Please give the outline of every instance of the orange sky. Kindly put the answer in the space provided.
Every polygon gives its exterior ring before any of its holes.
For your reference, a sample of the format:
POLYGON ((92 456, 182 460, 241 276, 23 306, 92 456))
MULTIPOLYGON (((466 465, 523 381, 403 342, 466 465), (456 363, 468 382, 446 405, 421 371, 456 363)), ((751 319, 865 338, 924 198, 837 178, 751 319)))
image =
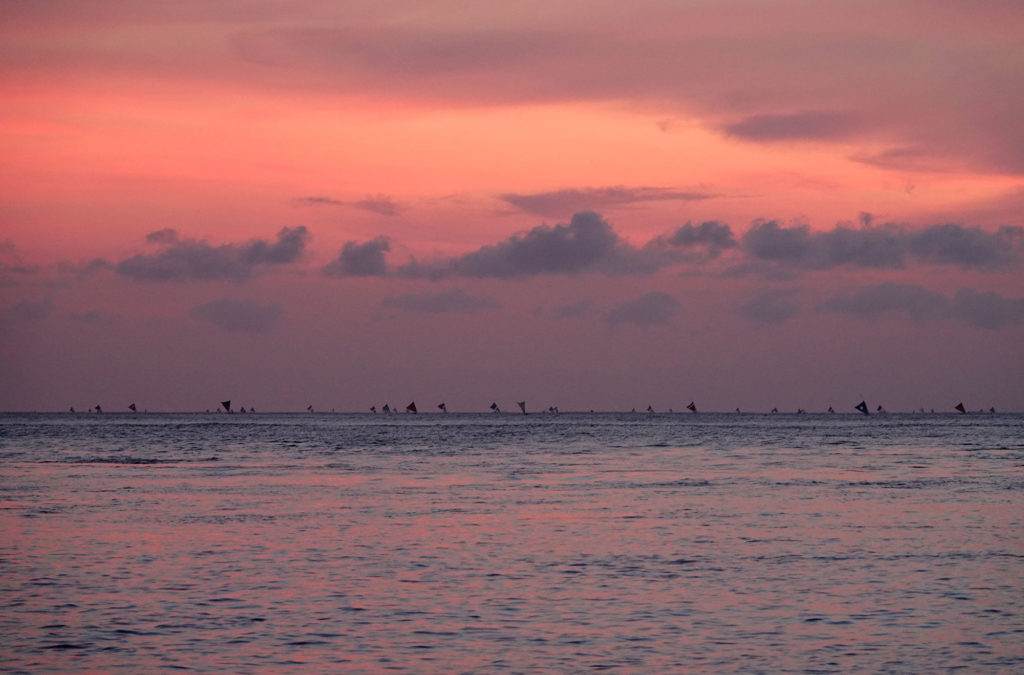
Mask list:
POLYGON ((825 397, 891 396, 895 407, 941 407, 972 392, 979 405, 1024 409, 1024 276, 1020 273, 1024 243, 1023 20, 1015 3, 750 2, 530 3, 484 7, 462 2, 331 3, 308 0, 294 3, 234 3, 227 9, 189 1, 152 7, 117 1, 91 8, 72 2, 4 3, 0 15, 0 329, 3 409, 82 407, 102 398, 150 400, 152 409, 205 409, 208 398, 254 396, 264 409, 301 409, 315 397, 322 407, 361 410, 387 396, 463 397, 463 410, 493 398, 543 397, 581 408, 642 407, 704 396, 720 407, 814 406, 825 397), (950 354, 931 343, 947 340, 973 355, 947 384, 924 381, 950 354), (838 344, 874 345, 848 365, 838 344), (221 338, 233 345, 225 354, 197 347, 221 338), (701 222, 724 225, 714 245, 701 222), (665 364, 665 354, 681 349, 692 358, 665 364))

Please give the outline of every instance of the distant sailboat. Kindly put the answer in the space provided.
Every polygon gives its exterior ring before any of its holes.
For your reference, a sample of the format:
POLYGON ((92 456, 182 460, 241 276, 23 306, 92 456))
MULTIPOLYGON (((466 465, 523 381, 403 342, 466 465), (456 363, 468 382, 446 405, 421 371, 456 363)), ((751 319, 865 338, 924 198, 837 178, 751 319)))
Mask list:
POLYGON ((491 406, 490 404, 490 408, 493 412, 497 413, 501 413, 499 406, 495 403, 497 402, 492 402, 491 406))
POLYGON ((137 408, 135 404, 133 403, 132 403, 127 407, 133 412, 137 412, 137 408))
POLYGON ((70 413, 74 414, 76 412, 74 408, 75 407, 70 407, 70 413))
POLYGON ((886 412, 883 406, 879 405, 877 408, 876 412, 879 413, 884 413, 886 412))
POLYGON ((97 404, 94 409, 95 409, 96 413, 102 413, 102 409, 100 405, 98 404, 97 404))
POLYGON ((685 407, 693 413, 697 413, 697 409, 694 402, 692 401, 685 407))
POLYGON ((832 406, 829 406, 827 410, 828 413, 833 413, 835 412, 832 406))
POLYGON ((374 405, 373 404, 370 408, 371 413, 376 414, 377 412, 376 406, 374 405))
POLYGON ((646 410, 649 413, 654 413, 655 411, 651 405, 649 405, 646 410))
POLYGON ((307 406, 306 410, 311 413, 315 412, 313 407, 311 404, 307 406))
POLYGON ((863 400, 854 407, 863 414, 868 415, 870 414, 867 406, 866 401, 863 400))
POLYGON ((231 400, 221 401, 221 407, 222 405, 226 412, 231 413, 231 400))
POLYGON ((966 411, 965 407, 962 402, 959 402, 954 408, 962 414, 966 414, 966 411))
POLYGON ((521 410, 522 414, 526 415, 527 414, 526 407, 526 402, 524 401, 520 401, 516 403, 521 410))
POLYGON ((406 411, 409 413, 416 414, 418 411, 414 401, 412 402, 406 406, 406 411))
POLYGON ((389 404, 385 404, 382 409, 383 413, 386 414, 390 414, 391 410, 389 404))
POLYGON ((995 408, 994 407, 990 407, 989 412, 991 414, 995 414, 996 412, 995 408))
POLYGON ((770 412, 770 414, 776 414, 779 412, 777 408, 775 407, 773 407, 770 412))
POLYGON ((447 411, 446 404, 442 402, 437 406, 443 413, 447 413, 447 411))

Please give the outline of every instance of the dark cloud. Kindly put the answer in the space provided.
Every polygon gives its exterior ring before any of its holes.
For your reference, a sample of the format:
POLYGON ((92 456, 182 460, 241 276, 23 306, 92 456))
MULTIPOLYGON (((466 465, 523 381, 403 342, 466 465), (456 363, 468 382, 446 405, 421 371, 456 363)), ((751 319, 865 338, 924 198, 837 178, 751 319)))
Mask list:
POLYGON ((994 233, 986 232, 976 227, 971 228, 953 224, 934 225, 919 232, 912 233, 909 238, 909 249, 917 258, 926 263, 943 265, 954 265, 967 268, 992 268, 1006 266, 1018 261, 1019 245, 1024 237, 1024 229, 1017 227, 1004 227, 994 233))
POLYGON ((172 244, 178 241, 178 235, 177 231, 171 228, 165 228, 148 234, 147 233, 146 240, 148 243, 161 244, 172 244))
POLYGON ((359 243, 352 241, 345 243, 338 257, 323 268, 325 274, 329 276, 338 276, 342 277, 351 276, 385 276, 387 271, 386 260, 386 254, 390 249, 390 241, 384 235, 363 243, 359 243))
POLYGON ((51 315, 53 311, 53 302, 47 298, 38 301, 24 300, 0 310, 0 330, 17 323, 41 320, 51 315))
POLYGON ((614 207, 654 201, 690 201, 708 199, 716 195, 702 192, 682 191, 659 187, 632 187, 617 186, 613 187, 569 189, 549 192, 521 194, 507 193, 500 196, 502 200, 526 212, 553 217, 584 211, 594 211, 614 207))
POLYGON ((739 308, 739 313, 746 318, 765 323, 780 323, 791 318, 799 313, 801 308, 796 296, 796 291, 779 289, 765 292, 753 298, 739 308))
POLYGON ((629 247, 622 242, 609 223, 592 211, 574 214, 569 224, 543 225, 513 236, 497 244, 483 247, 471 253, 435 264, 410 263, 399 270, 404 276, 435 278, 458 276, 480 278, 519 278, 542 274, 573 274, 601 269, 613 269, 622 264, 623 251, 629 247))
POLYGON ((551 315, 559 319, 565 319, 576 318, 587 315, 593 308, 593 303, 588 300, 583 300, 571 303, 556 307, 551 310, 551 315))
POLYGON ((354 201, 345 201, 323 196, 311 196, 298 199, 299 203, 310 206, 346 206, 360 209, 386 216, 396 216, 403 212, 406 208, 387 195, 378 194, 376 195, 369 195, 363 199, 354 201))
POLYGON ((36 265, 26 264, 22 259, 17 247, 11 240, 0 240, 0 286, 15 286, 40 272, 41 268, 36 265))
POLYGON ((866 225, 858 229, 840 226, 828 231, 814 232, 806 225, 781 226, 775 221, 756 221, 742 238, 742 248, 750 258, 807 269, 826 270, 841 266, 896 269, 904 267, 909 259, 925 264, 953 265, 969 269, 990 269, 1009 265, 1018 261, 1022 229, 1015 227, 1005 227, 995 232, 987 232, 978 228, 952 224, 932 226, 921 230, 910 230, 902 226, 887 224, 876 226, 866 225))
POLYGON ((965 288, 959 290, 953 298, 948 313, 953 318, 967 324, 988 329, 997 329, 1016 324, 1024 323, 1024 298, 1006 298, 994 292, 980 292, 965 288))
POLYGON ((679 309, 680 303, 672 296, 664 292, 654 291, 646 294, 635 300, 624 303, 610 310, 605 319, 611 324, 630 323, 640 326, 666 325, 679 309))
POLYGON ((736 248, 738 244, 729 226, 715 221, 708 221, 697 225, 687 222, 668 235, 655 238, 642 248, 642 252, 649 258, 648 262, 657 261, 657 266, 669 265, 675 262, 701 262, 719 257, 724 250, 736 248))
POLYGON ((807 111, 791 114, 760 114, 747 117, 735 123, 724 127, 724 131, 729 135, 746 140, 765 142, 770 141, 803 140, 836 140, 845 138, 858 131, 862 125, 852 117, 842 114, 817 111, 807 111))
POLYGON ((382 302, 385 306, 398 309, 430 313, 472 313, 482 310, 498 308, 501 304, 488 297, 468 295, 458 288, 449 291, 433 294, 411 294, 384 298, 382 302))
POLYGON ((255 333, 267 330, 284 315, 282 307, 276 303, 260 303, 247 300, 238 300, 227 298, 222 298, 195 306, 189 312, 189 316, 198 320, 209 322, 226 331, 242 333, 255 333))
POLYGON ((960 290, 951 298, 920 286, 894 283, 884 283, 863 287, 853 292, 832 297, 818 308, 823 311, 842 312, 864 317, 896 313, 903 313, 915 320, 951 319, 972 326, 989 329, 995 329, 1024 322, 1024 298, 1015 299, 1007 298, 992 292, 981 292, 965 288, 960 290))
POLYGON ((116 263, 113 267, 117 273, 135 279, 148 281, 231 280, 239 281, 249 278, 261 268, 292 263, 301 257, 309 237, 307 229, 303 226, 281 228, 274 242, 255 238, 245 243, 214 246, 200 240, 180 239, 173 230, 162 230, 149 235, 150 242, 162 246, 162 250, 152 254, 139 254, 116 263))
POLYGON ((70 313, 69 318, 73 321, 84 324, 105 325, 110 325, 118 321, 116 316, 95 310, 81 312, 70 313))

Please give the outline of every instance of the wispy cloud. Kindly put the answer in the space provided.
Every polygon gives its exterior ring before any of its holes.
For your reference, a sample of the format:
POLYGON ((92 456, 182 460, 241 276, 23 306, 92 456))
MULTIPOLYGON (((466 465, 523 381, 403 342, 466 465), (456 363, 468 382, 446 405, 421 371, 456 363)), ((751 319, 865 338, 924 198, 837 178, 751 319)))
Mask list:
POLYGON ((609 324, 615 324, 628 323, 643 327, 668 324, 682 305, 672 296, 666 293, 658 291, 651 291, 634 300, 623 303, 611 309, 606 315, 606 319, 609 324))
POLYGON ((1008 298, 993 292, 981 292, 966 288, 960 289, 952 298, 918 285, 894 283, 883 283, 861 287, 851 292, 834 296, 819 306, 820 311, 845 313, 863 317, 903 314, 916 321, 950 319, 972 326, 993 330, 1024 322, 1024 298, 1008 298))
POLYGON ((407 208, 386 194, 367 195, 364 199, 347 201, 324 196, 311 196, 300 198, 296 202, 309 206, 341 206, 359 209, 385 216, 398 216, 407 208))
POLYGON ((500 304, 492 298, 470 295, 458 288, 445 292, 430 294, 409 294, 384 298, 381 304, 392 308, 419 312, 434 313, 453 313, 468 314, 483 310, 499 308, 500 304))
POLYGON ((284 314, 282 307, 276 303, 264 303, 226 298, 222 298, 194 306, 188 313, 192 318, 210 323, 226 331, 238 333, 256 333, 265 331, 274 325, 284 314))
POLYGON ((760 294, 740 306, 739 313, 746 318, 763 323, 774 324, 784 322, 800 313, 801 307, 797 297, 797 291, 790 289, 773 289, 760 294))
POLYGON ((580 188, 527 194, 509 193, 500 195, 501 199, 513 206, 527 212, 550 217, 560 217, 582 211, 600 211, 616 207, 659 201, 693 201, 709 199, 716 195, 710 193, 695 191, 684 191, 661 187, 636 187, 615 186, 599 188, 580 188))

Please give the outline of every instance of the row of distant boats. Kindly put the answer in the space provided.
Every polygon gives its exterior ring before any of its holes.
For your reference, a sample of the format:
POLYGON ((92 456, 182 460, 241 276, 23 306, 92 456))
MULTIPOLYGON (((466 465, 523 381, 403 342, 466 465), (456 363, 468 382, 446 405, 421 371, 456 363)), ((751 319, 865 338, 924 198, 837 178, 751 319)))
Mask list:
MULTIPOLYGON (((385 403, 379 411, 375 405, 371 405, 368 411, 372 414, 399 414, 400 410, 385 403)), ((232 400, 226 400, 221 402, 219 407, 212 411, 207 408, 206 413, 212 412, 232 414, 236 412, 232 407, 232 400)), ((852 407, 866 416, 872 414, 865 400, 852 407)), ((414 400, 406 406, 404 412, 408 414, 418 414, 419 410, 414 400)), ((236 411, 241 414, 251 414, 256 413, 256 408, 240 406, 236 411)), ((528 414, 526 401, 519 401, 515 403, 523 416, 528 414)), ((963 403, 959 403, 953 406, 953 410, 963 414, 968 412, 963 403)), ((693 400, 685 408, 691 413, 698 413, 698 408, 693 400)), ((560 412, 558 407, 550 406, 541 413, 556 414, 560 412)), ((489 407, 492 412, 500 414, 501 409, 496 402, 492 402, 489 407)), ((103 413, 102 406, 98 404, 88 410, 88 412, 103 413)), ((448 412, 447 405, 443 402, 436 406, 443 414, 448 412)), ((134 402, 127 406, 128 410, 134 413, 140 411, 134 402)), ((883 406, 878 405, 874 414, 883 414, 888 413, 883 406)), ((979 408, 978 413, 996 413, 995 407, 990 407, 987 411, 979 408)), ((646 409, 647 413, 653 414, 657 411, 650 404, 646 409)), ((833 415, 836 411, 830 405, 825 412, 833 415)), ((305 410, 310 413, 316 412, 311 403, 305 410)), ((795 414, 807 414, 806 409, 798 408, 795 414)), ((778 408, 772 408, 769 414, 779 414, 778 408)), ((926 413, 925 409, 921 408, 911 412, 920 413, 926 413)), ((78 412, 72 407, 68 410, 72 413, 78 412)), ((638 413, 637 409, 633 408, 630 413, 638 413)), ((742 413, 740 409, 736 408, 734 413, 742 413)), ((668 409, 667 413, 673 413, 674 409, 668 409)), ((936 413, 934 408, 929 412, 936 413)))

